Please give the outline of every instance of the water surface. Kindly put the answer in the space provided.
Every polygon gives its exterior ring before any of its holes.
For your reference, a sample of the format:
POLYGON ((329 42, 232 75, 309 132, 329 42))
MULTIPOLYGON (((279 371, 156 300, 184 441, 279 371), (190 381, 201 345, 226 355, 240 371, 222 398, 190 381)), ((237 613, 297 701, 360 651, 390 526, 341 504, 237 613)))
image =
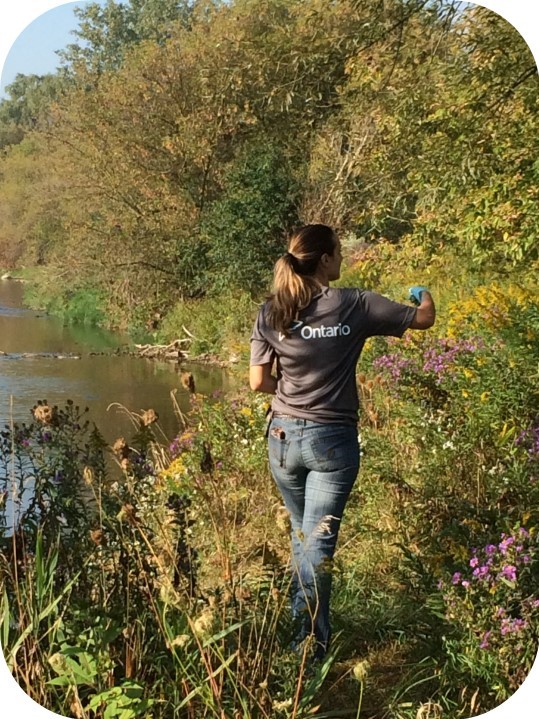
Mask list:
POLYGON ((179 371, 192 371, 198 391, 208 395, 217 390, 227 390, 229 384, 225 370, 188 363, 180 368, 177 364, 111 353, 129 342, 125 336, 95 328, 67 325, 57 318, 23 307, 23 283, 4 279, 0 284, 0 351, 7 354, 0 357, 0 425, 29 420, 32 406, 40 399, 62 407, 69 398, 81 406, 90 408, 90 419, 95 422, 109 444, 119 436, 130 434, 132 426, 128 417, 117 405, 121 405, 135 413, 152 407, 159 415, 159 423, 165 438, 172 439, 179 428, 170 395, 172 390, 177 389, 176 397, 182 411, 188 411, 188 394, 179 381, 179 371), (69 357, 59 358, 52 353, 76 354, 79 359, 69 357), (51 353, 47 356, 32 357, 24 355, 30 353, 51 353))

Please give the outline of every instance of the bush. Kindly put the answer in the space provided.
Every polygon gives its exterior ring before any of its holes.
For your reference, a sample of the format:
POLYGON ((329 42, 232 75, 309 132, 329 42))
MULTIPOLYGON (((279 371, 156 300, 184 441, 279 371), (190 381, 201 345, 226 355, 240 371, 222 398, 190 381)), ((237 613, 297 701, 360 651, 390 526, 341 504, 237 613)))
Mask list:
POLYGON ((247 147, 237 159, 225 178, 222 199, 217 200, 208 208, 202 227, 202 236, 209 247, 210 267, 208 271, 208 284, 213 295, 240 288, 256 293, 268 286, 274 262, 285 251, 286 233, 297 221, 296 206, 298 191, 290 165, 283 151, 269 141, 257 141, 256 145, 247 147))

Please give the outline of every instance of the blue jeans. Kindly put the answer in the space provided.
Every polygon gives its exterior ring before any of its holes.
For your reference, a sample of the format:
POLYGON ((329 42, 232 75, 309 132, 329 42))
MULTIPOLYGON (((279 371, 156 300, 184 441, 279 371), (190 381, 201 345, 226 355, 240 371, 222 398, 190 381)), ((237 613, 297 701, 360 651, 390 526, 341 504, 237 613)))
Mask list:
POLYGON ((357 430, 354 426, 318 423, 306 420, 281 417, 274 417, 269 428, 268 441, 270 469, 291 518, 292 566, 292 615, 298 625, 297 643, 313 633, 316 641, 315 656, 322 658, 328 649, 331 634, 329 608, 332 578, 332 564, 341 521, 348 498, 359 471, 359 447, 357 430))

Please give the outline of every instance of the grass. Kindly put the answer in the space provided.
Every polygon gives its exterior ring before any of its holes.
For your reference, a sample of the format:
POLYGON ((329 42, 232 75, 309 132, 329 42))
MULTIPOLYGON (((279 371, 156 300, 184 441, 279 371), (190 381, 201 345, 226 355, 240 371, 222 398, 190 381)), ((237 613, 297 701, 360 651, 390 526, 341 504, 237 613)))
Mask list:
MULTIPOLYGON (((536 595, 538 568, 537 462, 530 439, 515 444, 516 436, 533 437, 536 396, 533 375, 534 344, 520 330, 517 319, 534 332, 534 304, 520 295, 502 295, 510 319, 501 327, 489 327, 480 295, 472 294, 463 303, 447 286, 437 334, 444 339, 455 307, 462 311, 461 333, 483 333, 484 348, 458 354, 445 374, 434 375, 423 369, 425 352, 445 352, 436 335, 399 344, 398 352, 412 363, 400 382, 371 367, 373 357, 396 351, 391 343, 376 340, 368 347, 357 379, 363 403, 361 468, 343 522, 336 559, 332 607, 335 638, 332 655, 325 664, 310 670, 305 656, 289 650, 292 629, 288 606, 288 535, 280 498, 267 471, 263 398, 249 394, 211 400, 193 393, 189 415, 178 414, 178 434, 173 449, 163 445, 160 431, 132 412, 133 435, 113 450, 100 443, 98 434, 70 407, 52 414, 49 425, 39 421, 1 434, 0 460, 7 478, 11 459, 29 455, 41 498, 14 537, 1 539, 2 639, 13 674, 31 697, 55 712, 94 719, 119 717, 251 719, 294 719, 342 717, 376 719, 462 719, 496 706, 513 692, 515 671, 523 672, 535 655, 538 618, 528 601, 536 595), (518 566, 518 581, 466 587, 451 581, 455 572, 467 573, 473 550, 510 534, 520 525, 527 528, 530 560, 518 566), (496 612, 501 606, 529 623, 521 633, 500 635, 496 612), (122 470, 113 478, 104 472, 103 454, 111 451, 122 470), (479 646, 485 631, 497 634, 497 650, 486 651, 479 646), (53 479, 59 468, 65 473, 61 485, 53 479), (489 331, 500 340, 494 348, 489 331)), ((413 284, 403 263, 393 282, 413 284)), ((188 319, 180 309, 169 330, 188 319)), ((227 325, 229 339, 240 329, 227 325)))

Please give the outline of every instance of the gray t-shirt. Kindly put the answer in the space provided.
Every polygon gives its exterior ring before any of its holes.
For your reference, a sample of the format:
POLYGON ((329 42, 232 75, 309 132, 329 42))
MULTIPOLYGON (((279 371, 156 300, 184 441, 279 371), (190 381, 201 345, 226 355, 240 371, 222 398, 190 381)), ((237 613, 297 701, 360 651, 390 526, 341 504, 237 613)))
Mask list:
POLYGON ((359 404, 355 373, 358 360, 366 339, 371 336, 386 335, 401 337, 414 318, 416 309, 412 306, 398 303, 376 293, 359 289, 328 288, 323 288, 300 314, 290 330, 288 337, 271 328, 266 321, 266 303, 259 310, 251 338, 251 366, 277 362, 278 386, 271 406, 274 411, 322 423, 357 424, 359 404))

